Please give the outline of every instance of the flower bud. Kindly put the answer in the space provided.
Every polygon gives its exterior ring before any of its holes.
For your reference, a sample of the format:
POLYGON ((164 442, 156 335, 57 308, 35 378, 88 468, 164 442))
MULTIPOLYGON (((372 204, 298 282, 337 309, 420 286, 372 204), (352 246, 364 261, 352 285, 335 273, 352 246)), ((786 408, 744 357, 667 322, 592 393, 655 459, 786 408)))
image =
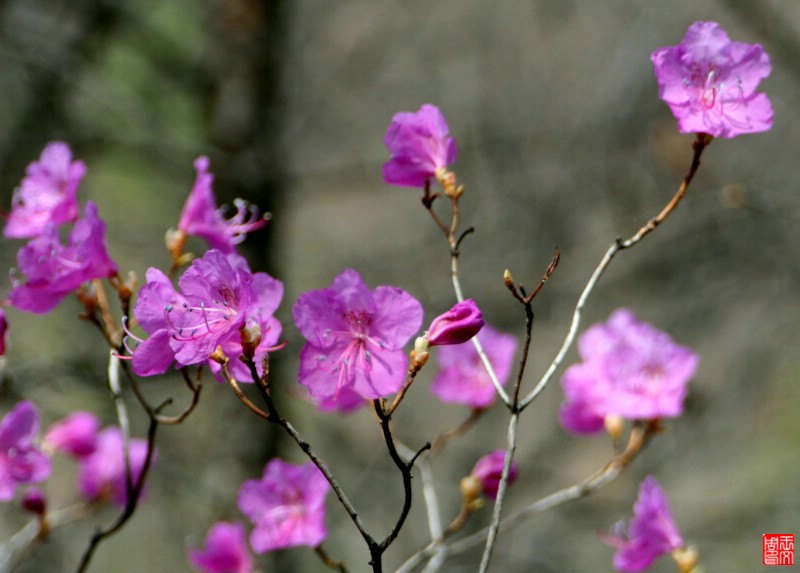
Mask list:
POLYGON ((425 336, 431 346, 459 344, 467 341, 477 334, 485 324, 480 310, 471 298, 455 305, 448 311, 434 319, 425 336))
MULTIPOLYGON (((484 495, 493 500, 496 500, 503 469, 506 451, 502 450, 497 450, 479 459, 472 471, 471 476, 480 482, 484 495)), ((518 471, 517 464, 512 462, 510 469, 508 483, 510 485, 515 481, 518 471)))
POLYGON ((240 329, 241 342, 244 356, 249 360, 252 360, 261 341, 262 337, 262 332, 260 326, 254 322, 249 322, 245 326, 240 329))
POLYGON ((46 514, 46 499, 44 493, 38 488, 34 487, 26 491, 21 502, 22 508, 36 515, 41 518, 46 514))

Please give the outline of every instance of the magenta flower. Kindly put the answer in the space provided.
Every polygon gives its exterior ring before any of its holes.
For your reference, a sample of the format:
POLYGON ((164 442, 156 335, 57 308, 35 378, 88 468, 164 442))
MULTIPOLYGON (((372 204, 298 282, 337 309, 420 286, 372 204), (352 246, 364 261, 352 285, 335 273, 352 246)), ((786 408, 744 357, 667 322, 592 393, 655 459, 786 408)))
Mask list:
POLYGON ((209 171, 209 161, 207 157, 201 156, 195 160, 194 164, 197 174, 193 188, 181 214, 178 229, 189 235, 198 236, 206 240, 210 247, 226 253, 234 252, 236 245, 244 240, 246 233, 259 229, 267 224, 267 220, 259 216, 257 208, 240 199, 235 200, 236 213, 229 219, 225 219, 225 208, 217 208, 212 186, 213 176, 209 171))
POLYGON ((242 524, 234 523, 218 522, 212 526, 207 535, 204 548, 189 550, 189 560, 193 566, 203 573, 252 573, 253 567, 252 559, 249 553, 245 539, 245 530, 242 524))
MULTIPOLYGON (((431 390, 442 402, 463 404, 475 408, 486 408, 492 404, 497 393, 492 382, 472 343, 467 342, 462 344, 440 348, 436 355, 441 369, 432 383, 431 390)), ((514 336, 499 332, 487 325, 476 335, 493 367, 501 385, 505 385, 510 375, 518 342, 514 336)))
POLYGON ((49 225, 56 225, 75 221, 78 217, 77 189, 87 170, 82 161, 71 161, 73 155, 68 145, 61 142, 52 142, 45 147, 38 161, 31 163, 26 170, 26 175, 14 193, 11 211, 4 229, 4 237, 9 238, 32 238, 43 234, 49 225))
POLYGON ((77 411, 52 425, 47 432, 43 440, 44 446, 54 451, 62 452, 79 459, 86 458, 96 450, 97 435, 100 428, 100 421, 94 414, 84 411, 77 411))
POLYGON ((219 345, 232 360, 231 366, 236 372, 247 374, 242 380, 250 380, 250 375, 246 368, 232 365, 241 353, 240 330, 248 320, 258 323, 262 331, 262 341, 256 353, 257 362, 273 346, 280 334, 281 326, 272 316, 282 297, 282 284, 264 273, 252 274, 242 258, 234 254, 226 255, 217 250, 210 250, 201 258, 195 260, 179 280, 180 294, 175 290, 170 281, 160 270, 152 268, 147 271, 147 282, 140 291, 133 313, 137 321, 150 336, 147 340, 141 341, 133 352, 132 367, 136 375, 147 376, 163 373, 174 360, 181 366, 205 362, 219 345))
POLYGON ((277 549, 301 545, 316 547, 325 539, 327 532, 324 524, 325 510, 325 499, 330 488, 327 480, 312 462, 297 466, 274 458, 266 465, 262 479, 245 481, 240 488, 237 504, 239 508, 255 525, 250 537, 250 545, 256 553, 263 553, 277 549))
POLYGON ((424 337, 431 346, 460 344, 469 340, 478 333, 485 324, 481 312, 472 299, 455 304, 451 309, 434 319, 424 337))
MULTIPOLYGON (((88 500, 94 501, 108 498, 120 506, 124 506, 127 501, 127 493, 123 438, 121 430, 117 427, 109 427, 97 434, 96 449, 91 454, 81 459, 77 480, 80 493, 88 500)), ((147 456, 147 443, 145 439, 129 439, 129 458, 133 483, 135 485, 141 476, 147 456)))
MULTIPOLYGON (((480 458, 471 472, 471 476, 477 480, 480 484, 484 495, 493 500, 496 500, 502 473, 505 457, 505 450, 497 450, 480 458)), ((518 467, 516 463, 512 461, 509 474, 508 486, 509 486, 515 481, 518 474, 518 467)))
POLYGON ((77 221, 69 235, 66 246, 61 243, 58 230, 54 225, 50 225, 41 235, 33 239, 17 253, 18 268, 28 279, 23 284, 16 279, 9 297, 10 303, 20 310, 42 314, 53 310, 63 298, 80 287, 82 283, 98 278, 110 277, 117 273, 117 265, 107 254, 105 243, 105 223, 98 217, 95 203, 88 202, 85 209, 85 218, 77 221))
MULTIPOLYGON (((251 288, 253 295, 253 301, 246 313, 247 317, 245 325, 254 324, 258 325, 261 331, 261 340, 256 349, 253 359, 261 375, 262 359, 265 354, 280 348, 279 341, 282 330, 282 325, 273 315, 282 300, 283 292, 283 284, 266 273, 254 273, 251 288)), ((230 360, 228 365, 231 375, 240 382, 253 383, 252 376, 247 366, 238 359, 243 353, 240 331, 231 332, 226 336, 221 338, 218 343, 224 353, 230 360)), ((210 368, 218 380, 222 381, 221 370, 221 365, 214 361, 209 361, 210 368)), ((243 258, 231 254, 227 258, 236 257, 241 258, 241 264, 249 271, 243 258)))
POLYGON ((756 91, 759 81, 769 75, 771 70, 769 58, 760 44, 751 45, 743 42, 732 42, 724 30, 716 22, 694 22, 679 45, 660 48, 651 55, 659 88, 659 97, 665 101, 678 121, 679 130, 683 133, 706 133, 716 137, 731 138, 740 134, 760 132, 771 128, 773 115, 771 103, 765 94, 756 91))
POLYGON ((321 412, 348 414, 365 406, 369 403, 361 395, 348 386, 344 386, 338 390, 338 395, 319 398, 311 396, 309 398, 321 412))
POLYGON ((618 535, 605 536, 606 543, 618 549, 614 557, 614 566, 618 571, 629 572, 645 571, 658 557, 683 547, 683 541, 669 508, 666 496, 654 476, 649 476, 640 484, 639 495, 634 507, 634 517, 627 526, 627 530, 618 535))
POLYGON ((675 417, 681 414, 689 380, 694 376, 699 357, 689 349, 673 342, 669 335, 639 320, 628 309, 619 309, 612 314, 607 323, 591 326, 579 339, 579 352, 583 362, 566 369, 561 381, 565 396, 560 415, 560 421, 565 428, 575 433, 593 433, 603 429, 605 417, 609 415, 638 420, 650 420, 662 417, 675 417))
POLYGON ((382 285, 370 291, 356 271, 347 269, 337 277, 329 288, 312 291, 300 295, 293 308, 293 314, 296 325, 308 342, 301 351, 298 381, 307 387, 311 395, 316 398, 337 397, 343 388, 350 388, 367 399, 376 399, 398 391, 406 378, 407 358, 402 348, 420 328, 423 310, 419 302, 402 289, 382 285))
POLYGON ((0 422, 0 501, 7 501, 12 499, 18 485, 42 482, 49 476, 51 471, 51 463, 48 457, 44 455, 34 443, 39 430, 39 417, 37 409, 32 402, 26 400, 18 403, 0 422))
POLYGON ((448 136, 449 128, 444 117, 435 105, 425 104, 416 112, 402 112, 395 114, 384 138, 385 143, 392 157, 383 165, 383 176, 386 183, 403 186, 422 188, 428 179, 435 177, 438 170, 443 170, 456 161, 457 149, 455 139, 448 136))

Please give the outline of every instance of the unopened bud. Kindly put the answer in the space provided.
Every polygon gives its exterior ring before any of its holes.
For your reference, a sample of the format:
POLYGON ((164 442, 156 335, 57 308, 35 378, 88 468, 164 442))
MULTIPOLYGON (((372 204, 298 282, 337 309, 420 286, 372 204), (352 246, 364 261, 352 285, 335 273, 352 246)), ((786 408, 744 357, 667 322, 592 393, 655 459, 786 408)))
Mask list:
POLYGON ((251 322, 242 327, 239 332, 240 332, 241 342, 244 356, 249 360, 252 360, 261 341, 262 336, 262 332, 260 327, 257 323, 251 322))
POLYGON ((692 546, 685 548, 679 548, 672 551, 672 556, 678 567, 681 573, 691 573, 695 571, 699 558, 698 550, 692 546))
POLYGON ((604 419, 604 426, 606 431, 611 437, 615 441, 619 439, 625 428, 625 419, 616 415, 607 415, 604 419))
POLYGON ((427 362, 429 358, 429 352, 426 351, 418 352, 415 350, 410 351, 411 364, 411 368, 415 373, 419 371, 427 362))
POLYGON ((165 235, 165 243, 168 251, 172 257, 173 261, 178 261, 182 255, 184 250, 186 239, 186 234, 181 230, 169 229, 165 235))
POLYGON ((479 479, 471 475, 461 478, 459 487, 465 504, 466 506, 470 506, 479 496, 482 490, 482 485, 479 479))
POLYGON ((430 346, 460 344, 466 342, 478 333, 485 324, 480 310, 471 298, 455 305, 449 310, 434 319, 424 337, 428 342, 430 346))
POLYGON ((46 514, 46 499, 44 494, 39 488, 32 488, 24 493, 21 503, 23 509, 32 513, 41 518, 46 514))

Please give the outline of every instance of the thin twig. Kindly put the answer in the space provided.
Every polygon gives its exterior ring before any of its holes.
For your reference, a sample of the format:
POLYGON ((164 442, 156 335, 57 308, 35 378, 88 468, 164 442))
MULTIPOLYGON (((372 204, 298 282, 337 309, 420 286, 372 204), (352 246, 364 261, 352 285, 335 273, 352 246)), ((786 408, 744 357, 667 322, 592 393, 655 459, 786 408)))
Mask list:
MULTIPOLYGON (((367 544, 372 557, 374 548, 380 544, 370 535, 353 505, 325 462, 320 458, 312 447, 287 420, 280 415, 270 395, 269 386, 269 371, 268 356, 265 354, 263 366, 263 375, 259 375, 255 363, 251 360, 244 360, 267 407, 268 413, 267 421, 278 425, 283 428, 326 478, 338 499, 367 544)), ((373 571, 380 572, 380 560, 377 565, 373 563, 373 571)))
MULTIPOLYGON (((504 531, 527 520, 535 515, 551 509, 557 506, 589 496, 600 490, 617 478, 622 472, 637 456, 647 444, 649 440, 659 430, 658 421, 633 425, 626 449, 615 456, 600 469, 581 482, 548 495, 534 502, 518 512, 502 520, 500 524, 500 531, 504 531)), ((445 544, 443 539, 436 540, 414 554, 398 569, 395 573, 408 573, 421 562, 444 550, 448 556, 458 554, 484 543, 489 531, 489 526, 466 537, 445 544)))
POLYGON ((600 262, 592 274, 577 302, 570 327, 561 348, 536 386, 522 401, 519 406, 523 410, 542 392, 560 365, 574 340, 580 324, 581 314, 587 300, 600 278, 618 251, 632 247, 639 242, 665 220, 678 204, 685 194, 700 164, 700 158, 704 149, 708 146, 711 140, 710 136, 703 134, 698 134, 693 146, 694 154, 689 170, 672 199, 661 211, 657 216, 651 219, 632 236, 626 240, 619 239, 610 245, 600 262))
POLYGON ((382 433, 391 458, 401 473, 404 490, 404 503, 400 514, 395 524, 388 535, 380 544, 381 554, 388 548, 397 536, 404 523, 411 508, 413 488, 411 486, 411 471, 416 460, 423 452, 430 449, 431 445, 427 443, 408 461, 403 460, 398 452, 394 442, 390 427, 391 416, 384 411, 379 400, 375 400, 373 404, 380 421, 382 433))
POLYGON ((347 573, 348 571, 344 564, 342 562, 334 560, 325 550, 322 545, 320 545, 314 548, 315 553, 319 556, 321 560, 326 566, 330 568, 338 571, 341 573, 347 573))
POLYGON ((259 416, 265 419, 269 419, 269 415, 252 402, 243 392, 240 388, 237 382, 230 372, 228 366, 227 361, 221 364, 223 375, 238 398, 252 411, 259 416))
POLYGON ((433 440, 431 450, 431 456, 435 455, 450 441, 467 432, 480 418, 486 412, 486 408, 473 408, 466 419, 453 429, 444 432, 439 435, 433 440))
MULTIPOLYGON (((618 477, 622 472, 637 456, 646 445, 652 435, 658 431, 658 422, 647 422, 642 425, 635 425, 632 429, 626 450, 617 455, 602 468, 584 480, 572 486, 562 489, 536 501, 520 511, 501 521, 500 529, 505 530, 526 520, 534 515, 545 511, 562 504, 588 496, 600 490, 618 477)), ((447 545, 449 555, 457 554, 482 543, 490 529, 486 528, 482 530, 447 545)))
POLYGON ((30 521, 21 529, 0 546, 0 573, 10 573, 38 543, 44 540, 49 532, 55 529, 72 523, 85 517, 90 509, 89 505, 81 503, 47 513, 43 519, 38 517, 30 521), (46 524, 46 531, 43 531, 43 523, 46 524))
MULTIPOLYGON (((105 529, 98 529, 92 536, 78 566, 77 573, 82 573, 86 571, 96 549, 103 540, 120 530, 135 513, 155 452, 155 443, 156 433, 159 423, 156 417, 151 417, 148 432, 146 454, 139 478, 128 493, 125 508, 115 521, 105 529)), ((156 409, 156 414, 160 408, 166 404, 166 402, 156 409)), ((131 472, 128 465, 127 473, 131 472)))

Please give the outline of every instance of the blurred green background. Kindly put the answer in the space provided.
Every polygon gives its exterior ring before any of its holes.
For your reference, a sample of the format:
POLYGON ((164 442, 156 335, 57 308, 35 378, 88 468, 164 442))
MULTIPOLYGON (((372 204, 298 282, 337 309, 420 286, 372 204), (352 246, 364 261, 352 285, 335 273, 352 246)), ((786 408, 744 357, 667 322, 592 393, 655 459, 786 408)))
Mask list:
MULTIPOLYGON (((775 108, 775 126, 767 133, 713 142, 684 204, 653 236, 616 259, 590 301, 583 325, 599 322, 623 305, 700 353, 702 361, 682 418, 673 421, 621 478, 594 497, 551 511, 500 537, 493 563, 493 571, 611 571, 611 553, 595 535, 630 513, 640 479, 654 472, 666 490, 685 540, 698 546, 707 571, 751 571, 759 567, 762 532, 798 533, 800 320, 798 238, 800 232, 798 86, 800 82, 800 4, 781 0, 609 1, 539 0, 497 2, 470 0, 341 1, 171 0, 6 0, 0 3, 0 192, 6 207, 26 168, 49 140, 66 140, 89 168, 79 197, 95 201, 108 225, 108 248, 123 272, 168 267, 163 234, 174 225, 194 179, 192 160, 209 155, 221 204, 241 196, 272 212, 274 220, 242 246, 253 268, 284 280, 286 295, 278 314, 291 345, 274 356, 276 395, 289 418, 327 460, 377 538, 385 535, 400 509, 402 488, 370 411, 342 417, 321 414, 295 397, 296 355, 303 341, 291 323, 291 305, 301 291, 325 287, 345 266, 357 269, 369 285, 400 285, 423 302, 427 321, 453 304, 446 245, 420 205, 418 191, 387 186, 382 180, 383 134, 394 112, 435 102, 444 112, 461 149, 455 169, 467 189, 462 201, 463 224, 477 229, 462 245, 462 284, 495 326, 522 335, 525 317, 501 283, 504 268, 532 287, 546 267, 556 245, 563 251, 560 267, 537 300, 534 345, 525 387, 537 381, 564 337, 577 296, 611 240, 632 233, 670 199, 691 160, 692 136, 678 134, 668 108, 658 100, 649 55, 655 48, 678 43, 694 20, 718 20, 733 39, 762 44, 772 58, 773 75, 762 83, 775 108)), ((124 573, 189 571, 185 549, 199 546, 213 521, 239 519, 234 500, 241 481, 258 476, 271 455, 302 463, 301 452, 242 406, 227 387, 208 381, 198 410, 181 426, 162 428, 148 498, 124 531, 100 546, 90 571, 124 573)), ((116 419, 105 385, 106 349, 91 325, 77 321, 78 303, 71 297, 47 317, 9 311, 11 328, 0 414, 24 396, 38 403, 45 426, 75 409, 90 409, 111 425, 116 419)), ((561 394, 557 379, 522 417, 517 455, 521 475, 507 502, 510 511, 588 475, 611 455, 607 438, 571 438, 555 422, 561 394)), ((497 408, 432 462, 444 520, 458 510, 457 483, 480 455, 505 445, 506 415, 497 408)), ((435 402, 426 387, 433 371, 422 375, 394 419, 396 437, 414 449, 464 419, 465 408, 435 402)), ((54 534, 17 570, 28 573, 73 571, 94 526, 114 520, 110 509, 54 534)), ((366 547, 332 495, 328 502, 329 552, 356 572, 368 570, 366 547)), ((418 488, 409 521, 384 559, 390 571, 428 540, 424 505, 418 488)), ((263 573, 324 570, 311 551, 300 548, 257 558, 263 573)), ((46 487, 53 509, 74 500, 72 464, 61 461, 46 487)), ((179 406, 189 398, 179 378, 169 375, 142 383, 152 401, 172 395, 179 406)), ((0 534, 4 540, 27 521, 13 502, 0 507, 0 534)), ((480 553, 476 550, 448 560, 444 571, 475 571, 480 553)), ((0 250, 2 268, 12 268, 19 243, 6 241, 0 250)), ((135 434, 144 434, 147 422, 128 394, 135 434)), ((486 511, 473 517, 469 531, 489 522, 486 511)), ((674 571, 666 558, 653 571, 674 571)))

